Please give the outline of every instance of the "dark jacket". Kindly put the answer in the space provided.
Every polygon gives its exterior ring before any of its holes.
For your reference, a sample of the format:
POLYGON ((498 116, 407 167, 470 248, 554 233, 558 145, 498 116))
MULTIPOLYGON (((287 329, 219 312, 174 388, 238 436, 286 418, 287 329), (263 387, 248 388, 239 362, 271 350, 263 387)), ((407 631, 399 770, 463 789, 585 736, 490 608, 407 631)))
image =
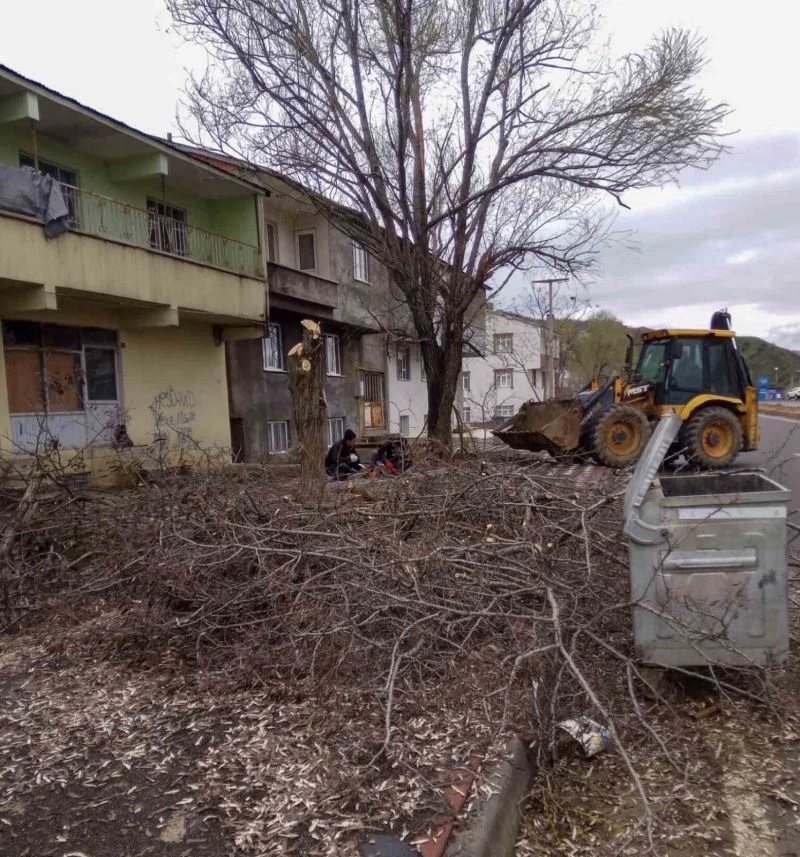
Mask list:
POLYGON ((341 469, 347 469, 355 471, 360 469, 360 461, 354 448, 348 447, 343 439, 334 443, 329 449, 325 459, 325 467, 328 472, 334 473, 341 469), (355 460, 350 459, 352 455, 356 456, 355 460))

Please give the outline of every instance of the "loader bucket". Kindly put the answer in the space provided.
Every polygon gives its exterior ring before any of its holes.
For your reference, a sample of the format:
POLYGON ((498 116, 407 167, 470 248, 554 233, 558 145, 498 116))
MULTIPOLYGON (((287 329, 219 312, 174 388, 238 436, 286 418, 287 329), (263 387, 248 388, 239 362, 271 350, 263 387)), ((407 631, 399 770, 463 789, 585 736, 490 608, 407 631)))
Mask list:
POLYGON ((576 450, 580 443, 582 411, 579 401, 575 399, 566 399, 548 402, 526 402, 515 415, 502 425, 490 432, 512 448, 533 451, 547 451, 556 456, 576 450))

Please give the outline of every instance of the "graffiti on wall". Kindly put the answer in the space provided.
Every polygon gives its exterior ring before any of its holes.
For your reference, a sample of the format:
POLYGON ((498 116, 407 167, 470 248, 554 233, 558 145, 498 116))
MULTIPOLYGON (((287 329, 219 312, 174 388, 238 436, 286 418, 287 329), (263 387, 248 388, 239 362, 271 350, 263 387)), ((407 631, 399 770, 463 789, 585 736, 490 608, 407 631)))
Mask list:
POLYGON ((191 389, 176 390, 170 386, 156 394, 153 399, 150 408, 155 420, 154 441, 178 449, 185 449, 195 445, 193 430, 196 419, 196 397, 191 389))

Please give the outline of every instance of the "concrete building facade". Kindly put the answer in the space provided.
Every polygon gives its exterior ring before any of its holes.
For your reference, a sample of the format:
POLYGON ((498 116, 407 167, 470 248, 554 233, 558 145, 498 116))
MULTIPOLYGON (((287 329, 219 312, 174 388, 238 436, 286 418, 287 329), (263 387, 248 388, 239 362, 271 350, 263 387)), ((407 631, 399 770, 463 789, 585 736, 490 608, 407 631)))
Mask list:
POLYGON ((83 450, 78 470, 96 476, 109 467, 122 437, 127 448, 157 448, 160 456, 179 461, 209 449, 231 450, 225 355, 225 341, 250 337, 259 345, 267 314, 261 218, 262 189, 0 66, 0 164, 8 186, 47 188, 66 211, 63 234, 47 237, 43 216, 24 212, 14 198, 0 194, 0 311, 4 342, 0 354, 0 455, 7 464, 43 451, 62 454, 83 450))
POLYGON ((547 338, 541 321, 510 312, 489 308, 481 313, 479 321, 473 328, 471 339, 473 347, 464 358, 462 364, 462 418, 465 423, 487 427, 496 419, 511 417, 528 399, 542 400, 545 395, 547 358, 543 348, 547 338))
POLYGON ((319 322, 326 340, 326 441, 331 445, 347 428, 355 430, 363 444, 375 443, 388 435, 418 436, 424 432, 428 403, 420 350, 410 331, 410 322, 401 296, 392 284, 387 269, 320 213, 301 189, 277 175, 216 154, 205 153, 214 163, 261 184, 266 191, 262 241, 265 247, 270 311, 266 335, 260 343, 249 339, 227 344, 231 423, 234 451, 238 460, 256 462, 294 453, 297 439, 288 384, 288 351, 302 339, 302 319, 319 322))

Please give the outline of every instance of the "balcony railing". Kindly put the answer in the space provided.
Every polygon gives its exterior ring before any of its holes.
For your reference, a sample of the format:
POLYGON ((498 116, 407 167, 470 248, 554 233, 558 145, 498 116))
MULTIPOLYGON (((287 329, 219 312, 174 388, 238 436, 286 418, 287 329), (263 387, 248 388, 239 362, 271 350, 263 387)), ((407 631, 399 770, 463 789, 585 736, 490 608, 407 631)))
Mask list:
POLYGON ((244 276, 259 278, 264 276, 260 249, 255 246, 193 226, 173 217, 167 217, 155 210, 146 210, 73 186, 60 183, 70 216, 70 228, 76 231, 138 247, 146 248, 207 265, 231 271, 244 276))

